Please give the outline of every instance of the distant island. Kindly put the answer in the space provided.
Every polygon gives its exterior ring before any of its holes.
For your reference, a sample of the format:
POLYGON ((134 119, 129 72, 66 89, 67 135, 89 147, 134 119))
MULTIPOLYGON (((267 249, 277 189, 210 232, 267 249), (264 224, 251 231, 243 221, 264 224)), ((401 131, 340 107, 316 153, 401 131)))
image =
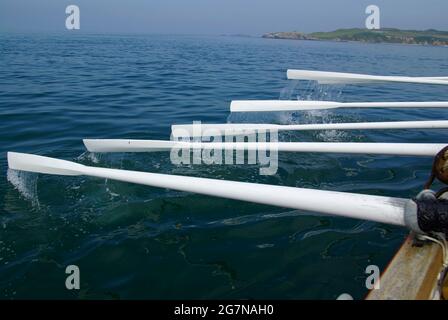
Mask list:
POLYGON ((413 44, 423 45, 448 46, 448 31, 440 31, 432 29, 422 31, 412 30, 402 30, 394 28, 386 28, 378 30, 372 30, 357 28, 353 28, 349 29, 340 29, 330 32, 324 32, 304 33, 295 31, 291 32, 277 32, 267 33, 262 36, 263 38, 276 39, 303 40, 317 40, 340 41, 354 41, 370 43, 390 43, 413 44))

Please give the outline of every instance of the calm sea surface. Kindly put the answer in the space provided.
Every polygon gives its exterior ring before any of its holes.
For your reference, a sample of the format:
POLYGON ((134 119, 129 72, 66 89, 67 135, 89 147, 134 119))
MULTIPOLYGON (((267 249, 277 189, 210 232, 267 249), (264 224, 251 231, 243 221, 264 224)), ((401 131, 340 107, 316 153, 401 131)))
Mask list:
MULTIPOLYGON (((229 114, 229 102, 233 99, 316 99, 350 101, 403 101, 448 100, 447 87, 404 84, 332 87, 286 80, 286 68, 295 68, 393 75, 448 75, 448 48, 395 45, 272 40, 253 38, 192 36, 0 35, 0 273, 0 299, 27 298, 123 299, 136 298, 243 298, 334 299, 343 292, 359 299, 365 296, 365 267, 373 263, 383 268, 397 250, 407 233, 405 229, 364 221, 316 215, 310 213, 85 177, 64 177, 7 172, 6 151, 26 152, 72 160, 88 165, 342 191, 411 198, 422 188, 431 166, 431 158, 280 153, 278 173, 273 176, 260 176, 256 165, 215 166, 199 165, 172 166, 168 153, 99 155, 86 153, 81 138, 118 138, 169 139, 171 124, 199 120, 209 123, 236 122, 266 122, 283 124, 333 122, 448 119, 447 111, 434 109, 344 109, 288 113, 229 114), (65 290, 65 267, 71 264, 79 266, 81 273, 81 291, 65 290)), ((330 131, 281 134, 281 141, 423 142, 445 143, 448 130, 402 130, 398 131, 330 131)))

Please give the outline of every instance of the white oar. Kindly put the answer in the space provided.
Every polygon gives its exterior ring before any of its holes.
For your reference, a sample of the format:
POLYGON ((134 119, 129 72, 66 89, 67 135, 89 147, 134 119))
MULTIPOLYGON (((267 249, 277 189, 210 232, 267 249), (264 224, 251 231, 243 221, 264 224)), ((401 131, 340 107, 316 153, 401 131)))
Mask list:
POLYGON ((363 154, 376 154, 406 156, 435 156, 446 144, 402 143, 337 143, 315 142, 199 142, 177 141, 153 140, 136 140, 114 139, 83 139, 84 143, 88 151, 101 153, 108 152, 142 152, 169 151, 174 148, 179 149, 235 150, 264 151, 297 152, 336 153, 363 154))
POLYGON ((350 73, 330 72, 322 71, 300 70, 289 69, 287 72, 287 78, 295 80, 306 80, 317 81, 322 84, 365 84, 379 82, 393 82, 412 83, 429 84, 448 85, 447 77, 419 77, 397 76, 382 76, 350 73))
POLYGON ((230 135, 247 134, 252 132, 273 130, 282 131, 297 131, 320 130, 362 130, 366 129, 370 130, 377 129, 448 129, 448 120, 441 120, 439 121, 410 121, 388 122, 370 122, 348 123, 330 123, 308 124, 281 125, 275 124, 232 123, 220 124, 184 124, 171 126, 173 137, 187 133, 193 137, 197 137, 213 135, 218 133, 222 135, 230 135))
POLYGON ((259 112, 282 111, 318 110, 319 109, 350 108, 448 108, 448 101, 438 102, 439 101, 416 102, 347 102, 321 101, 291 100, 236 100, 231 102, 230 107, 230 112, 259 112))
POLYGON ((407 199, 318 190, 221 180, 153 173, 121 170, 86 166, 68 161, 28 154, 8 152, 8 164, 10 169, 48 174, 76 176, 82 175, 127 182, 156 187, 165 188, 231 199, 316 212, 327 214, 367 220, 402 226, 407 225, 413 229, 418 217, 415 203, 407 199))

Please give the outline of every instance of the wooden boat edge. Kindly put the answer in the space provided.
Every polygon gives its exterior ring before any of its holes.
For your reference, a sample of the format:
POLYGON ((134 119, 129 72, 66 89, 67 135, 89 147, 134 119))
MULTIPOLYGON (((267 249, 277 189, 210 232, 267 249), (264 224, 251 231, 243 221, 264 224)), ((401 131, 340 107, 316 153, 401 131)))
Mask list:
POLYGON ((441 298, 435 295, 439 273, 442 269, 442 252, 441 248, 438 244, 431 242, 426 242, 421 246, 415 246, 414 239, 414 234, 411 233, 405 240, 380 277, 380 289, 372 289, 367 295, 366 300, 431 300, 441 298))

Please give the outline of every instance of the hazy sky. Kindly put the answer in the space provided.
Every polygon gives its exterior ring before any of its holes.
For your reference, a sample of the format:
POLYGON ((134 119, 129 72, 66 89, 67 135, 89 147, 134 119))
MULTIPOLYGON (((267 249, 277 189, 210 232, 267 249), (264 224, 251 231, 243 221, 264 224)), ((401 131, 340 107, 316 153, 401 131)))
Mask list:
POLYGON ((79 6, 81 13, 81 31, 91 33, 163 33, 186 34, 243 34, 258 35, 271 31, 327 31, 348 27, 363 27, 366 16, 364 12, 368 4, 378 5, 381 10, 381 26, 414 29, 426 29, 430 28, 448 30, 448 0, 283 0, 134 0, 0 0, 0 32, 65 32, 66 5, 75 4, 79 6))

